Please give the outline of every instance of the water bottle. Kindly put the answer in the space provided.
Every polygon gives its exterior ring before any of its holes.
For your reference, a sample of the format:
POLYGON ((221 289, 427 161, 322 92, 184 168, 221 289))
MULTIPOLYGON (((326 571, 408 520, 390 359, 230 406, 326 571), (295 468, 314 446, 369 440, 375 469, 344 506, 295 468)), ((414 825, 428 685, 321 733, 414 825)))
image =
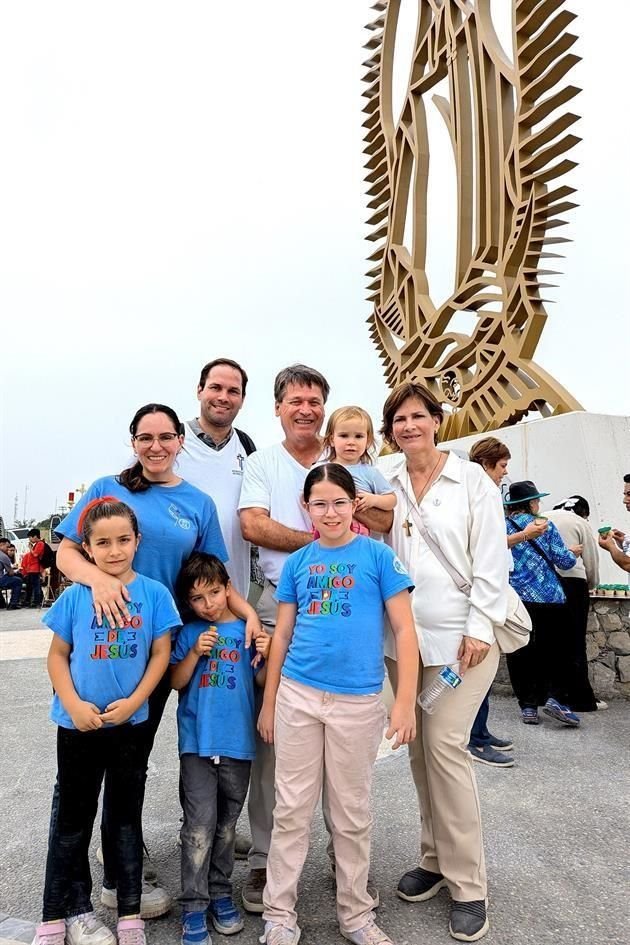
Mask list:
POLYGON ((418 697, 417 701, 420 706, 426 713, 430 714, 435 711, 436 704, 441 695, 446 691, 457 688, 462 683, 462 678, 457 671, 460 664, 456 663, 451 666, 444 666, 433 682, 422 691, 418 697))

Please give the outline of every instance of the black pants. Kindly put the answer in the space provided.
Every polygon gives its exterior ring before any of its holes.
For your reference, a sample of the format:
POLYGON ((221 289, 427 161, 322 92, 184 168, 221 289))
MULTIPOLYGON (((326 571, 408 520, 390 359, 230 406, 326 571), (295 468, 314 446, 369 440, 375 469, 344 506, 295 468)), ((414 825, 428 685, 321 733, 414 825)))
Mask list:
POLYGON ((106 775, 110 783, 110 815, 111 841, 110 854, 116 865, 119 916, 139 914, 142 883, 142 845, 141 816, 144 787, 145 758, 143 725, 125 725, 85 732, 58 727, 57 744, 57 805, 53 804, 46 869, 43 909, 43 920, 48 921, 67 917, 92 910, 90 900, 92 884, 89 863, 89 849, 101 786, 106 775))
POLYGON ((586 633, 590 599, 586 580, 578 578, 570 578, 562 577, 561 581, 566 598, 566 625, 564 634, 567 684, 567 703, 572 710, 580 712, 596 711, 597 703, 588 676, 588 663, 586 655, 586 633))
POLYGON ((567 679, 566 627, 568 618, 568 609, 566 604, 542 604, 523 601, 532 621, 532 631, 529 642, 525 647, 506 655, 509 674, 513 690, 521 708, 542 706, 550 696, 562 704, 566 704, 568 694, 567 679))
POLYGON ((31 604, 38 607, 41 606, 42 598, 41 577, 39 572, 35 573, 29 573, 25 576, 26 590, 24 604, 27 605, 31 604))
MULTIPOLYGON (((168 670, 149 698, 149 716, 147 721, 138 726, 141 752, 143 757, 142 766, 142 788, 140 806, 140 815, 143 805, 149 758, 168 697, 171 691, 170 682, 170 674, 168 670)), ((101 828, 101 844, 103 852, 104 868, 103 885, 110 890, 118 887, 116 860, 110 854, 114 843, 112 839, 112 812, 115 808, 112 796, 113 787, 111 777, 106 771, 101 828)), ((77 877, 73 884, 67 915, 76 915, 91 911, 91 879, 89 886, 83 882, 81 877, 77 877)), ((59 802, 59 786, 57 781, 53 794, 49 843, 51 843, 56 821, 56 813, 59 802)), ((142 828, 140 827, 141 841, 142 846, 142 828)))

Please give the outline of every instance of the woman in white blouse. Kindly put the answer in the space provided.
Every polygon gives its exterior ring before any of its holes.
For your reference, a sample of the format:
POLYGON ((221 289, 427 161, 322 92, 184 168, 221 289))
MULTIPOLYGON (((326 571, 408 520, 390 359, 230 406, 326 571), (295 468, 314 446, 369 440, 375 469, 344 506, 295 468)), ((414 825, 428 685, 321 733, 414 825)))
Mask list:
MULTIPOLYGON (((457 940, 476 941, 489 931, 486 909, 487 889, 478 794, 471 759, 467 749, 471 725, 497 671, 499 653, 492 627, 506 619, 508 574, 505 558, 505 526, 499 491, 480 467, 436 448, 437 435, 443 416, 442 407, 425 387, 408 381, 395 389, 384 404, 382 433, 388 445, 403 454, 386 471, 397 497, 393 526, 387 540, 404 563, 414 582, 413 609, 423 670, 419 687, 429 686, 445 665, 454 666, 463 677, 460 687, 442 693, 430 715, 417 708, 417 738, 409 745, 410 764, 420 804, 422 824, 419 866, 404 874, 398 885, 398 896, 414 903, 430 899, 446 884, 452 897, 449 931, 457 940), (418 517, 452 565, 471 585, 470 599, 461 591, 419 533, 418 517)), ((387 667, 394 690, 397 678, 396 661, 388 647, 387 667)))

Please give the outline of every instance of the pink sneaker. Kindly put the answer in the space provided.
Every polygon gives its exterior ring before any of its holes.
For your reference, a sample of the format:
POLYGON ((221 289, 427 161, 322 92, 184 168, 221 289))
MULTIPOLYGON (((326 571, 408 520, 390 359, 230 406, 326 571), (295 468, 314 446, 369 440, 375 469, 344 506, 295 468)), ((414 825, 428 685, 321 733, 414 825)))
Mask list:
POLYGON ((65 919, 53 920, 55 921, 43 922, 37 926, 35 935, 32 945, 64 945, 66 930, 65 919))
POLYGON ((117 933, 118 945, 146 945, 146 939, 144 929, 144 921, 139 917, 132 917, 119 919, 117 925, 117 933))

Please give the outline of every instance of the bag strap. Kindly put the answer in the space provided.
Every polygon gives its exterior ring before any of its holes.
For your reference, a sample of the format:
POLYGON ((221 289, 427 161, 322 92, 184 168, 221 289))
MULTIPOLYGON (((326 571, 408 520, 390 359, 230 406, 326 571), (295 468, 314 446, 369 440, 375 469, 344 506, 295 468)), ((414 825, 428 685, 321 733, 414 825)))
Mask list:
POLYGON ((470 584, 456 569, 447 558, 440 547, 430 534, 422 518, 420 511, 415 505, 410 508, 411 514, 425 542, 431 551, 450 576, 460 591, 470 598, 471 594, 471 588, 470 584))
MULTIPOLYGON (((556 567, 552 561, 548 556, 536 543, 536 539, 529 539, 528 544, 539 556, 543 558, 554 575, 557 575, 556 567)), ((522 530, 516 521, 512 517, 508 516, 507 519, 519 532, 522 530)))
POLYGON ((256 451, 256 447, 251 437, 246 433, 238 428, 234 427, 234 429, 240 440, 247 456, 251 455, 252 453, 256 451))

